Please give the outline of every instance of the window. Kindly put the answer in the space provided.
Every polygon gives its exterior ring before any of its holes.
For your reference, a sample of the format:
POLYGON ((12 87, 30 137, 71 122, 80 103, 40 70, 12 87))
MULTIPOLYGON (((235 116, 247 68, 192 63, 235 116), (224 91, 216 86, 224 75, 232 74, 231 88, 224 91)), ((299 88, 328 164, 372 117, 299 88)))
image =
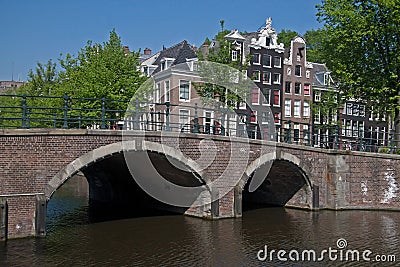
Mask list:
POLYGON ((184 132, 188 132, 190 131, 189 118, 189 110, 184 109, 180 109, 179 112, 179 123, 180 131, 184 132))
POLYGON ((295 89, 294 93, 297 95, 301 94, 301 83, 295 83, 295 89))
POLYGON ((273 105, 276 106, 280 106, 280 90, 278 89, 274 89, 274 100, 273 105))
POLYGON ((287 76, 291 76, 291 69, 289 66, 287 69, 287 76))
POLYGON ((165 81, 164 84, 165 96, 165 100, 166 102, 170 102, 170 81, 165 81))
POLYGON ((297 54, 296 58, 298 62, 301 61, 301 58, 300 54, 297 54))
POLYGON ((263 54, 262 57, 262 63, 264 67, 271 67, 271 56, 266 54, 263 54))
POLYGON ((263 105, 269 105, 270 103, 270 95, 271 91, 268 89, 266 89, 261 97, 262 99, 262 101, 261 101, 263 105))
POLYGON ((321 100, 321 91, 314 91, 315 93, 314 98, 315 102, 320 102, 321 100))
POLYGON ((321 120, 321 113, 319 107, 318 109, 315 113, 314 118, 314 123, 319 124, 320 124, 321 120))
POLYGON ((295 68, 295 75, 299 77, 301 77, 301 66, 300 65, 296 65, 295 68))
POLYGON ((274 58, 274 67, 280 68, 281 66, 281 58, 276 56, 274 58))
POLYGON ((180 80, 179 93, 179 99, 185 101, 189 101, 190 97, 190 82, 186 80, 180 80))
POLYGON ((353 104, 352 108, 353 116, 358 116, 359 114, 359 108, 358 104, 353 104))
POLYGON ((263 124, 267 124, 269 121, 269 114, 271 113, 267 112, 263 111, 265 112, 262 112, 262 115, 261 120, 263 124))
POLYGON ((269 71, 263 71, 263 83, 266 84, 271 84, 271 72, 269 71))
POLYGON ((306 78, 309 79, 310 77, 310 70, 307 70, 306 73, 306 78))
POLYGON ((257 88, 253 88, 252 91, 252 104, 257 104, 258 106, 259 102, 259 89, 257 88))
POLYGON ((253 55, 252 61, 253 65, 260 65, 260 54, 256 53, 253 55))
POLYGON ((285 82, 285 93, 287 94, 291 94, 291 87, 292 83, 290 82, 285 82))
POLYGON ((232 61, 237 61, 237 56, 238 54, 236 50, 232 50, 232 61))
POLYGON ((253 76, 252 74, 253 80, 253 81, 258 82, 260 82, 260 71, 256 70, 258 71, 253 71, 253 76))
POLYGON ((361 117, 365 117, 365 105, 359 105, 359 116, 361 117))
POLYGON ((274 73, 274 78, 273 76, 274 80, 273 83, 276 84, 280 84, 281 82, 281 74, 279 73, 274 73))
POLYGON ((274 120, 275 124, 281 124, 281 113, 274 113, 274 120))
POLYGON ((307 118, 310 117, 310 106, 309 102, 305 101, 304 100, 303 107, 303 117, 307 118))
POLYGON ((304 91, 304 95, 309 96, 310 94, 310 84, 304 84, 303 91, 304 91))
POLYGON ((348 115, 352 115, 352 103, 346 103, 346 114, 348 115))
POLYGON ((300 116, 300 107, 301 103, 300 100, 295 100, 294 103, 294 117, 295 117, 299 118, 300 116))
POLYGON ((156 84, 155 101, 156 103, 160 103, 161 101, 160 96, 161 98, 161 84, 159 83, 156 84))
POLYGON ((285 113, 284 111, 285 117, 291 117, 291 100, 289 99, 285 99, 285 113))

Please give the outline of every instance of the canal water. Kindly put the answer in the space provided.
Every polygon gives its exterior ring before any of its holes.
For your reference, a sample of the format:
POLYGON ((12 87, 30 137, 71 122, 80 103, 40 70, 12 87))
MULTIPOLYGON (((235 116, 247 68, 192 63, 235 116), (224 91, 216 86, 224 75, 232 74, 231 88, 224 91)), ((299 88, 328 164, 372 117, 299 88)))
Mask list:
POLYGON ((277 208, 262 208, 245 211, 242 218, 209 221, 178 215, 144 214, 130 218, 94 218, 90 215, 86 190, 73 190, 67 186, 58 190, 49 203, 47 218, 47 237, 10 240, 5 244, 0 243, 0 266, 323 266, 400 266, 400 212, 372 211, 329 211, 311 212, 300 210, 277 208), (393 262, 395 255, 397 262, 393 262))

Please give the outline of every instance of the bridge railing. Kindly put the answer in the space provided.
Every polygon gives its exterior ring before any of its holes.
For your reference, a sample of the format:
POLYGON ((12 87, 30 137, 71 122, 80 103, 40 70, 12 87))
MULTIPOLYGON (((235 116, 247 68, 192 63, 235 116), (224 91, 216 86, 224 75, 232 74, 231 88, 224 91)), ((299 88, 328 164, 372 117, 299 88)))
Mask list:
POLYGON ((281 142, 297 144, 328 149, 332 149, 358 151, 377 153, 381 153, 400 154, 400 133, 396 133, 393 129, 388 131, 384 130, 368 129, 363 130, 358 128, 356 132, 351 131, 338 125, 329 126, 319 125, 316 126, 309 123, 295 123, 290 120, 280 120, 281 122, 282 128, 276 131, 278 141, 281 142), (294 125, 303 126, 295 128, 294 125))
POLYGON ((274 118, 266 120, 248 110, 232 110, 228 108, 217 108, 207 107, 193 103, 175 105, 168 102, 162 103, 153 103, 125 100, 118 100, 102 98, 76 98, 65 95, 57 96, 0 95, 0 128, 78 128, 101 129, 118 129, 152 131, 174 131, 204 134, 230 136, 268 140, 323 148, 372 152, 391 153, 400 153, 400 134, 393 131, 358 130, 356 134, 348 134, 339 125, 319 127, 308 123, 294 123, 293 121, 274 118))

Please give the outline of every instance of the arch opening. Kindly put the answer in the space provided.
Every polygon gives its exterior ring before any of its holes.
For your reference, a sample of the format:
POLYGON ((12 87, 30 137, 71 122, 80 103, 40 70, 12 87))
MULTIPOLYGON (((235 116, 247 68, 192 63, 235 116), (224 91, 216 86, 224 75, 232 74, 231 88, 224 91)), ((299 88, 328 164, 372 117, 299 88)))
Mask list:
MULTIPOLYGON (((135 217, 181 214, 185 213, 188 208, 174 206, 165 204, 148 195, 136 182, 132 176, 126 164, 124 152, 136 157, 149 157, 153 166, 143 166, 139 165, 136 167, 145 169, 151 167, 156 169, 167 181, 181 186, 192 187, 198 186, 203 184, 199 174, 186 164, 181 162, 186 168, 177 169, 171 162, 171 156, 155 151, 120 151, 114 151, 108 155, 104 154, 89 162, 77 168, 71 168, 71 165, 77 165, 75 161, 57 174, 50 183, 46 191, 48 200, 48 208, 55 197, 59 203, 58 191, 63 191, 64 184, 69 184, 68 180, 75 180, 76 174, 82 174, 83 178, 87 181, 88 189, 86 208, 88 218, 86 222, 94 222, 135 217)), ((71 200, 71 195, 69 201, 75 201, 78 199, 71 200)), ((85 206, 80 209, 85 211, 85 206)))
POLYGON ((301 191, 301 190, 306 191, 310 188, 310 183, 304 171, 294 163, 287 160, 278 159, 273 161, 269 170, 268 163, 264 163, 251 173, 243 189, 242 195, 243 211, 259 208, 270 207, 283 207, 287 205, 295 195, 301 191), (256 172, 257 172, 257 175, 264 175, 264 179, 260 186, 254 192, 249 192, 249 186, 256 172))

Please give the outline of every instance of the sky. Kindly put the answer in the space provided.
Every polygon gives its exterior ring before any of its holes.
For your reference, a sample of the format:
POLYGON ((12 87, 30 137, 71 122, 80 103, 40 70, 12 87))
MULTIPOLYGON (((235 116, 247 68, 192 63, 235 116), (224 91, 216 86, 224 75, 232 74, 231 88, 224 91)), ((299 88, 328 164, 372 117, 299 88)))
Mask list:
POLYGON ((272 17, 272 26, 279 32, 283 29, 296 31, 302 35, 308 30, 323 27, 317 22, 315 5, 321 3, 321 0, 254 0, 250 1, 238 0, 163 0, 70 0, 66 1, 58 0, 0 0, 0 81, 5 80, 26 81, 29 70, 35 70, 37 63, 45 63, 50 59, 57 63, 60 56, 64 57, 67 53, 75 55, 86 45, 88 40, 98 43, 106 42, 109 38, 109 34, 114 28, 124 44, 134 51, 148 47, 154 52, 161 50, 163 46, 169 47, 186 39, 192 45, 200 46, 207 37, 212 38, 220 29, 220 21, 224 19, 225 29, 236 29, 249 32, 257 31, 265 22, 268 17, 272 17))

